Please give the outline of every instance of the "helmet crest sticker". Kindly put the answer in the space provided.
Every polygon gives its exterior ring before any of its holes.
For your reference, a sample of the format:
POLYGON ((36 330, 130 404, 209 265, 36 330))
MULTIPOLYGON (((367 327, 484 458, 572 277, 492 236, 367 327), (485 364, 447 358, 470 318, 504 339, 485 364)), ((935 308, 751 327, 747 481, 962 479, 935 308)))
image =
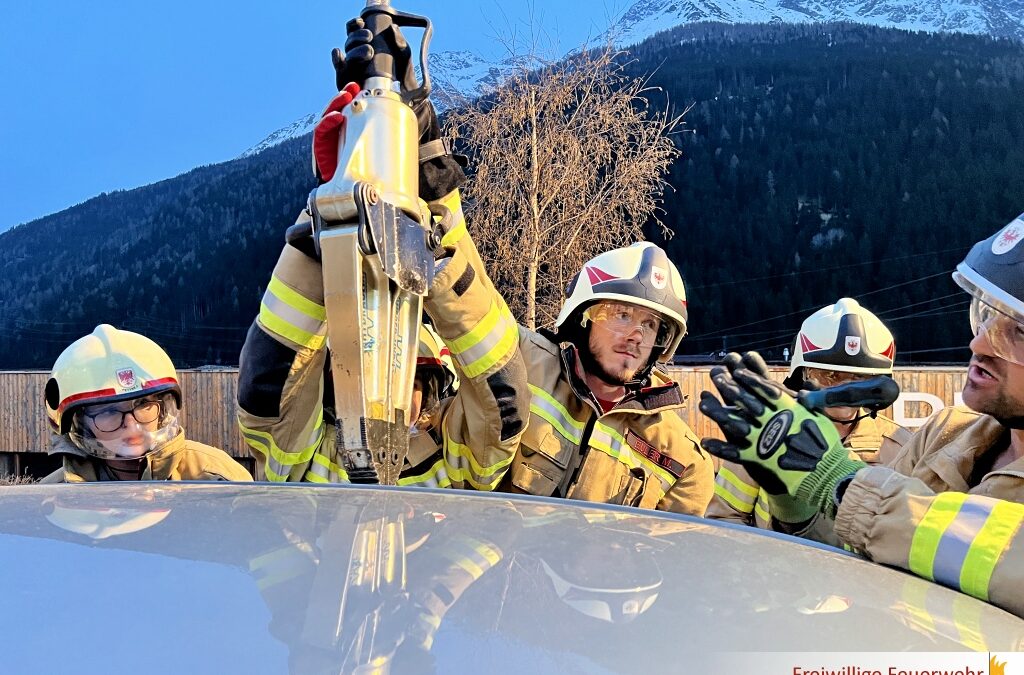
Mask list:
POLYGON ((585 268, 592 286, 608 281, 613 280, 617 278, 596 267, 590 266, 585 267, 585 268))
POLYGON ((661 290, 666 287, 668 276, 667 270, 661 267, 655 265, 652 266, 651 281, 655 289, 661 290))
POLYGON ((854 356, 861 352, 861 337, 857 336, 846 336, 845 341, 845 350, 847 354, 854 356))
POLYGON ((1024 223, 1019 219, 1017 219, 1003 229, 1001 233, 993 240, 991 247, 992 252, 997 255, 1002 255, 1012 250, 1024 237, 1024 223))
POLYGON ((125 389, 130 389, 135 387, 137 383, 136 377, 134 371, 130 368, 120 370, 116 371, 116 376, 121 387, 125 389))

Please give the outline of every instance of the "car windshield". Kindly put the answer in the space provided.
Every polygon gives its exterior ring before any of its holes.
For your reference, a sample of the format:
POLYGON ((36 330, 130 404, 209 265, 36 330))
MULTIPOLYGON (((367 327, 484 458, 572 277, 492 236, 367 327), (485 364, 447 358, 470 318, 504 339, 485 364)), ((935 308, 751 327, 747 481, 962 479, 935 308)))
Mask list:
POLYGON ((879 567, 834 549, 693 518, 540 499, 411 489, 204 484, 99 484, 7 487, 0 522, 0 565, 18 575, 18 584, 5 600, 6 665, 12 670, 61 670, 67 656, 45 646, 61 635, 92 645, 115 643, 123 662, 177 672, 349 672, 374 662, 428 664, 428 672, 637 672, 638 663, 667 663, 684 651, 695 667, 719 651, 1008 650, 1022 643, 1024 622, 998 609, 910 575, 879 567), (964 612, 985 627, 983 635, 957 629, 964 612))

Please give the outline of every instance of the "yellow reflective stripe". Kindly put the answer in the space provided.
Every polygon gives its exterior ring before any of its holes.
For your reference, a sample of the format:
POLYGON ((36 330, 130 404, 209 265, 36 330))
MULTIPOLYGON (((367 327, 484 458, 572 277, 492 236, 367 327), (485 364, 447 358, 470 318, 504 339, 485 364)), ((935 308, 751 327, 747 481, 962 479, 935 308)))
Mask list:
POLYGON ((266 290, 288 305, 318 322, 325 322, 327 317, 325 307, 307 298, 288 286, 275 276, 273 274, 266 290))
POLYGON ((315 334, 298 327, 288 322, 273 312, 264 301, 261 305, 259 318, 261 324, 270 331, 283 337, 305 348, 317 350, 323 347, 327 336, 323 334, 315 334))
POLYGON ((276 549, 252 559, 249 564, 249 571, 257 577, 257 588, 262 590, 296 577, 306 572, 308 568, 301 563, 310 561, 308 557, 303 551, 290 546, 285 548, 276 549))
POLYGON ((530 383, 529 387, 532 393, 530 411, 550 423, 566 440, 575 445, 580 445, 585 424, 577 420, 569 414, 568 410, 546 392, 530 383))
POLYGON ((322 405, 318 405, 314 424, 313 441, 309 446, 297 452, 287 452, 279 447, 270 433, 252 429, 239 422, 239 426, 246 442, 250 447, 264 455, 267 459, 265 470, 268 479, 273 482, 283 482, 287 480, 291 467, 309 462, 318 448, 322 445, 324 432, 322 405))
POLYGON ((719 497, 735 510, 744 514, 750 514, 754 507, 754 504, 745 502, 728 490, 730 489, 716 481, 714 488, 715 496, 719 497))
POLYGON ((328 457, 320 453, 318 453, 312 456, 312 463, 307 472, 305 478, 311 482, 349 482, 349 478, 346 471, 339 465, 335 463, 328 457), (310 474, 323 480, 310 480, 310 474))
POLYGON ((452 550, 443 550, 440 551, 441 555, 462 569, 475 580, 479 578, 484 574, 485 570, 480 567, 476 562, 452 550))
POLYGON ((964 595, 956 595, 953 599, 952 613, 954 624, 960 637, 961 644, 975 651, 988 652, 989 648, 985 640, 981 622, 981 607, 979 603, 968 600, 964 595))
POLYGON ((935 557, 944 532, 955 519, 967 497, 965 493, 947 492, 938 495, 916 528, 914 533, 908 558, 908 566, 912 572, 933 581, 935 557))
POLYGON ((451 487, 451 481, 446 470, 444 458, 440 458, 424 473, 417 476, 412 476, 400 477, 397 485, 404 486, 435 487, 445 488, 451 487))
POLYGON ((757 501, 754 507, 755 518, 760 519, 761 523, 766 527, 770 524, 771 515, 767 500, 767 493, 760 489, 757 501))
POLYGON ((441 243, 442 247, 452 247, 467 234, 467 227, 465 218, 461 203, 461 199, 458 190, 454 190, 437 201, 438 203, 446 207, 452 212, 454 225, 442 238, 441 243))
POLYGON ((510 456, 488 467, 483 467, 478 463, 469 446, 461 444, 451 439, 450 435, 446 433, 443 445, 444 459, 450 481, 455 480, 466 482, 478 490, 485 491, 493 491, 499 484, 506 468, 510 465, 515 456, 510 456))
POLYGON ((752 485, 746 482, 735 473, 728 468, 724 466, 719 469, 718 476, 733 486, 739 492, 750 497, 750 502, 753 503, 761 489, 756 485, 752 485))
POLYGON ((927 602, 931 586, 919 580, 913 579, 907 579, 903 585, 901 592, 901 600, 896 604, 897 609, 902 610, 912 623, 923 628, 930 634, 934 634, 938 631, 935 620, 927 608, 927 602))
POLYGON ((276 276, 272 276, 261 302, 260 315, 260 323, 269 330, 306 348, 319 349, 326 343, 326 311, 324 306, 307 298, 288 286, 276 276))
POLYGON ((488 311, 484 316, 470 331, 448 343, 453 358, 457 359, 468 377, 477 377, 491 368, 509 355, 518 343, 518 325, 504 301, 499 299, 492 302, 488 311))
POLYGON ((975 537, 964 560, 960 575, 960 587, 963 592, 987 601, 990 581, 995 567, 1010 541, 1019 529, 1024 518, 1024 505, 1001 501, 997 501, 984 525, 975 537))
POLYGON ((664 491, 668 492, 675 480, 671 473, 644 457, 634 454, 622 436, 614 429, 598 422, 595 426, 590 439, 590 445, 633 469, 642 465, 657 477, 662 484, 664 491))

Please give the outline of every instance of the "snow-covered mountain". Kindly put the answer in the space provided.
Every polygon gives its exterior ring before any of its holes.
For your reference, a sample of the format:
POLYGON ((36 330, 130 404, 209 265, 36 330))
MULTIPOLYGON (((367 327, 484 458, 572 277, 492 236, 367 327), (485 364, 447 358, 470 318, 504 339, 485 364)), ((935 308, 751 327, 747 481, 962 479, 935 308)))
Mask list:
MULTIPOLYGON (((912 30, 974 33, 1024 40, 1024 0, 638 0, 593 44, 603 44, 609 37, 616 46, 625 47, 637 44, 657 33, 683 24, 707 21, 730 23, 794 23, 843 21, 912 30)), ((467 50, 432 53, 429 58, 434 87, 433 100, 440 111, 477 97, 498 83, 516 65, 511 59, 494 64, 467 50)), ((242 154, 247 157, 286 140, 311 132, 317 118, 317 114, 311 114, 275 132, 242 154)))
POLYGON ((618 46, 626 46, 638 43, 658 32, 686 23, 709 21, 732 23, 784 23, 845 21, 912 30, 961 32, 1024 39, 1024 0, 637 0, 608 31, 618 46))

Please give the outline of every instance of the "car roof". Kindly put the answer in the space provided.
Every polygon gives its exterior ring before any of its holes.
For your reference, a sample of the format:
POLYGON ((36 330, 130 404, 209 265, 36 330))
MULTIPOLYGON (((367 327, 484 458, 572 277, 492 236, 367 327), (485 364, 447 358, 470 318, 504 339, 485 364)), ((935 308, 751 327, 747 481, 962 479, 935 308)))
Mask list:
POLYGON ((16 582, 4 600, 5 670, 56 671, 73 664, 78 673, 144 669, 148 672, 309 672, 328 667, 346 673, 361 665, 394 661, 398 672, 637 672, 640 667, 677 662, 683 653, 689 666, 713 662, 716 654, 740 651, 938 651, 962 649, 1009 651, 1024 645, 1024 622, 998 608, 905 573, 879 566, 832 548, 779 535, 673 514, 539 498, 409 488, 209 483, 74 484, 0 487, 0 565, 16 582))

